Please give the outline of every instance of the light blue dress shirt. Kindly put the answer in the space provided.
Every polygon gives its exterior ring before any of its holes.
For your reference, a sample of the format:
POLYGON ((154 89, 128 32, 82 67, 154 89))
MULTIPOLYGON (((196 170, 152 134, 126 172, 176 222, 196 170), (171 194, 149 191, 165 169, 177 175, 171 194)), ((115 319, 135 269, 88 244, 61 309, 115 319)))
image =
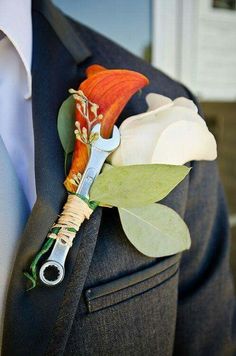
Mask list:
POLYGON ((6 35, 0 41, 0 134, 8 152, 14 167, 30 206, 32 208, 36 199, 34 160, 34 142, 32 116, 31 85, 31 68, 32 46, 31 0, 0 0, 0 31, 6 35))
POLYGON ((31 86, 32 29, 31 12, 31 0, 0 0, 0 238, 1 242, 0 257, 0 350, 7 292, 10 277, 20 237, 30 212, 36 200, 34 160, 34 141, 32 115, 31 86))

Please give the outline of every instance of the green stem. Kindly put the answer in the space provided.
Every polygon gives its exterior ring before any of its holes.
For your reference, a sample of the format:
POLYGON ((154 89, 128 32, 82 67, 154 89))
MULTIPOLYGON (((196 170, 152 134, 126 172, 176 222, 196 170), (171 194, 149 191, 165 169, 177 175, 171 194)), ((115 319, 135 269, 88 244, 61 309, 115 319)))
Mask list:
POLYGON ((67 175, 67 167, 68 153, 65 152, 64 165, 64 172, 66 178, 67 175))
POLYGON ((27 289, 27 292, 28 291, 36 287, 37 283, 37 266, 39 261, 44 254, 47 253, 55 241, 54 239, 50 238, 48 238, 45 242, 40 250, 36 255, 33 260, 30 266, 30 273, 28 272, 24 272, 25 277, 29 279, 30 280, 32 284, 30 288, 27 289))

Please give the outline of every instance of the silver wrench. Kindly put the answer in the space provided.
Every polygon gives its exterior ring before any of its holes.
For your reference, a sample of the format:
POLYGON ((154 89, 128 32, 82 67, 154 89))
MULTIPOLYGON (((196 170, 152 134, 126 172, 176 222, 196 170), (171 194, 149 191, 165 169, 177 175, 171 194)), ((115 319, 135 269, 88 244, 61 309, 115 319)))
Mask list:
MULTIPOLYGON (((90 158, 77 190, 76 193, 88 199, 89 199, 89 192, 92 185, 98 174, 99 174, 106 159, 110 153, 117 149, 120 143, 120 134, 118 129, 115 125, 113 129, 112 137, 108 139, 105 139, 100 136, 100 132, 101 124, 96 124, 92 130, 92 133, 98 133, 98 139, 94 141, 91 145, 91 153, 90 158)), ((43 283, 49 286, 54 286, 58 284, 63 280, 65 273, 65 263, 70 247, 70 246, 61 240, 57 239, 50 255, 45 263, 41 267, 39 273, 40 278, 43 283), (50 279, 46 274, 51 274, 50 279)))

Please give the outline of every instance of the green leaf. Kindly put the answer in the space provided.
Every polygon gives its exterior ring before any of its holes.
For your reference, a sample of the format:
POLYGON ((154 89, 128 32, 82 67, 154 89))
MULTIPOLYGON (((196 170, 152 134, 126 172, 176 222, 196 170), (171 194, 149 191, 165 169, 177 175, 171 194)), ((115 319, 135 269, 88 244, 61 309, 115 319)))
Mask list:
POLYGON ((112 165, 106 162, 105 162, 102 168, 102 172, 101 170, 102 173, 109 170, 114 168, 112 165))
POLYGON ((114 167, 111 169, 107 169, 98 176, 91 188, 90 193, 90 199, 101 203, 119 207, 125 207, 130 208, 144 206, 159 201, 169 194, 185 177, 188 173, 190 169, 185 166, 154 164, 148 164, 144 165, 134 165, 118 167, 114 167))
POLYGON ((62 145, 66 155, 74 151, 75 137, 74 131, 75 129, 75 101, 73 97, 74 96, 69 96, 62 104, 59 110, 57 126, 59 135, 61 142, 62 145))
POLYGON ((137 250, 141 252, 141 253, 150 257, 161 257, 174 254, 190 248, 191 242, 188 227, 178 214, 173 210, 161 204, 153 204, 142 208, 128 209, 119 208, 119 210, 122 226, 127 237, 137 250))

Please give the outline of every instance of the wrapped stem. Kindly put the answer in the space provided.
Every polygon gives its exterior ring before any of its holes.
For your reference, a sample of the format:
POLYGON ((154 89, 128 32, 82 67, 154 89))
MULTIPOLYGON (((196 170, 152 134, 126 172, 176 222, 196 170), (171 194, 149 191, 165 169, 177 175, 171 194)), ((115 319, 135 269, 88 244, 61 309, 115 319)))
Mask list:
POLYGON ((71 246, 75 237, 85 219, 89 219, 92 213, 98 205, 98 203, 89 201, 83 197, 75 194, 69 194, 67 200, 59 217, 57 221, 52 227, 48 233, 47 238, 42 247, 33 260, 30 266, 30 272, 24 272, 25 277, 31 282, 31 286, 28 290, 32 289, 37 285, 38 273, 38 264, 42 257, 50 250, 53 245, 55 240, 58 239, 62 240, 62 242, 71 246))

